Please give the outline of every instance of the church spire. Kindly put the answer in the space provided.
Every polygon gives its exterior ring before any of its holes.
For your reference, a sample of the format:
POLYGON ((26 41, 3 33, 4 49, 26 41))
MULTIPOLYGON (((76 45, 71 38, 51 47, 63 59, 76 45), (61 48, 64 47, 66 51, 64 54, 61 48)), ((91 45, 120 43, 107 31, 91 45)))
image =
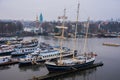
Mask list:
POLYGON ((36 15, 36 22, 38 22, 38 15, 36 15))

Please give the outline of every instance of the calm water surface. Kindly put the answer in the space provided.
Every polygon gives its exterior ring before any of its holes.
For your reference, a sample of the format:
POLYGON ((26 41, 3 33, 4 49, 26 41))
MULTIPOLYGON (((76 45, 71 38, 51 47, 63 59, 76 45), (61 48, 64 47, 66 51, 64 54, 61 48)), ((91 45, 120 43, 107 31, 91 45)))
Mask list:
MULTIPOLYGON (((98 62, 103 61, 104 65, 101 67, 91 69, 83 71, 80 72, 80 71, 66 75, 55 78, 54 80, 120 80, 120 73, 119 75, 120 67, 120 47, 103 46, 102 43, 104 42, 108 42, 119 43, 120 45, 120 38, 89 38, 88 41, 87 51, 93 51, 97 53, 99 55, 96 58, 96 62, 98 62)), ((43 65, 38 65, 22 67, 19 67, 18 64, 14 64, 16 65, 12 65, 1 67, 0 68, 0 80, 26 80, 30 79, 34 76, 40 76, 48 74, 48 72, 45 66, 43 65)), ((59 45, 59 41, 58 40, 51 37, 35 37, 38 38, 40 42, 44 42, 48 43, 52 45, 59 45)), ((72 49, 74 45, 74 39, 73 39, 70 38, 63 41, 63 45, 72 49)), ((82 38, 78 39, 77 40, 76 47, 79 52, 82 52, 83 48, 84 39, 80 39, 82 38)), ((29 40, 33 37, 25 37, 24 40, 29 40)))

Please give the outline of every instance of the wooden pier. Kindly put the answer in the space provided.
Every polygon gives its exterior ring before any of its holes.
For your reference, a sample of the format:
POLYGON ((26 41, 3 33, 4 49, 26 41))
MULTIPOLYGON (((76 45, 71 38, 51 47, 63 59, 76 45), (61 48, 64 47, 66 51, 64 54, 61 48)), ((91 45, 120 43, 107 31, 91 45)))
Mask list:
POLYGON ((44 76, 35 77, 35 76, 31 79, 33 80, 46 80, 51 79, 55 77, 56 77, 70 73, 76 72, 77 71, 81 71, 93 68, 103 66, 103 63, 101 62, 97 63, 96 63, 90 66, 78 69, 72 70, 73 71, 62 72, 54 73, 50 73, 44 76))
POLYGON ((4 66, 8 65, 17 64, 18 62, 18 60, 16 59, 11 59, 11 61, 3 63, 0 63, 0 66, 4 66))
POLYGON ((0 66, 4 66, 8 65, 17 64, 19 62, 17 61, 11 61, 13 62, 9 62, 1 64, 0 65, 0 66))

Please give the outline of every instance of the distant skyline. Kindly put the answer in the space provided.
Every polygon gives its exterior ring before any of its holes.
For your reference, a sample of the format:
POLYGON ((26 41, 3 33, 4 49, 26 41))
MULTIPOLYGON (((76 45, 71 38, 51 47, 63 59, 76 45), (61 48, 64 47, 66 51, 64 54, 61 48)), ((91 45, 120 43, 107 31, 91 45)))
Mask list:
POLYGON ((19 20, 32 20, 32 21, 36 20, 36 15, 38 15, 39 16, 41 12, 43 15, 44 21, 54 21, 58 20, 57 17, 63 15, 63 9, 66 8, 66 14, 68 18, 67 20, 71 21, 75 21, 76 20, 76 16, 77 6, 78 2, 80 2, 80 14, 79 21, 87 20, 87 19, 89 16, 91 20, 106 20, 115 19, 113 20, 120 18, 120 7, 119 9, 120 4, 120 0, 0 0, 0 19, 4 19, 19 20))

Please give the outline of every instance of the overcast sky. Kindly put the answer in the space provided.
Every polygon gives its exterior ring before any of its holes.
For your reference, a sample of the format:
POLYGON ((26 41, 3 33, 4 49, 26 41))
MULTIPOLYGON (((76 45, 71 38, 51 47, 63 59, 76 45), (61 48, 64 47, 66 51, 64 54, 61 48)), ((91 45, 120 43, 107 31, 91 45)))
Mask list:
POLYGON ((6 19, 23 20, 34 20, 36 19, 36 15, 40 15, 38 14, 42 13, 45 21, 50 21, 57 20, 57 17, 61 15, 63 15, 63 9, 66 8, 66 15, 68 16, 68 20, 74 21, 75 19, 76 21, 76 15, 77 5, 78 1, 80 2, 80 16, 79 20, 86 20, 88 16, 89 17, 93 20, 105 20, 112 19, 110 18, 116 19, 120 18, 120 0, 6 0, 0 0, 0 19, 6 19))

